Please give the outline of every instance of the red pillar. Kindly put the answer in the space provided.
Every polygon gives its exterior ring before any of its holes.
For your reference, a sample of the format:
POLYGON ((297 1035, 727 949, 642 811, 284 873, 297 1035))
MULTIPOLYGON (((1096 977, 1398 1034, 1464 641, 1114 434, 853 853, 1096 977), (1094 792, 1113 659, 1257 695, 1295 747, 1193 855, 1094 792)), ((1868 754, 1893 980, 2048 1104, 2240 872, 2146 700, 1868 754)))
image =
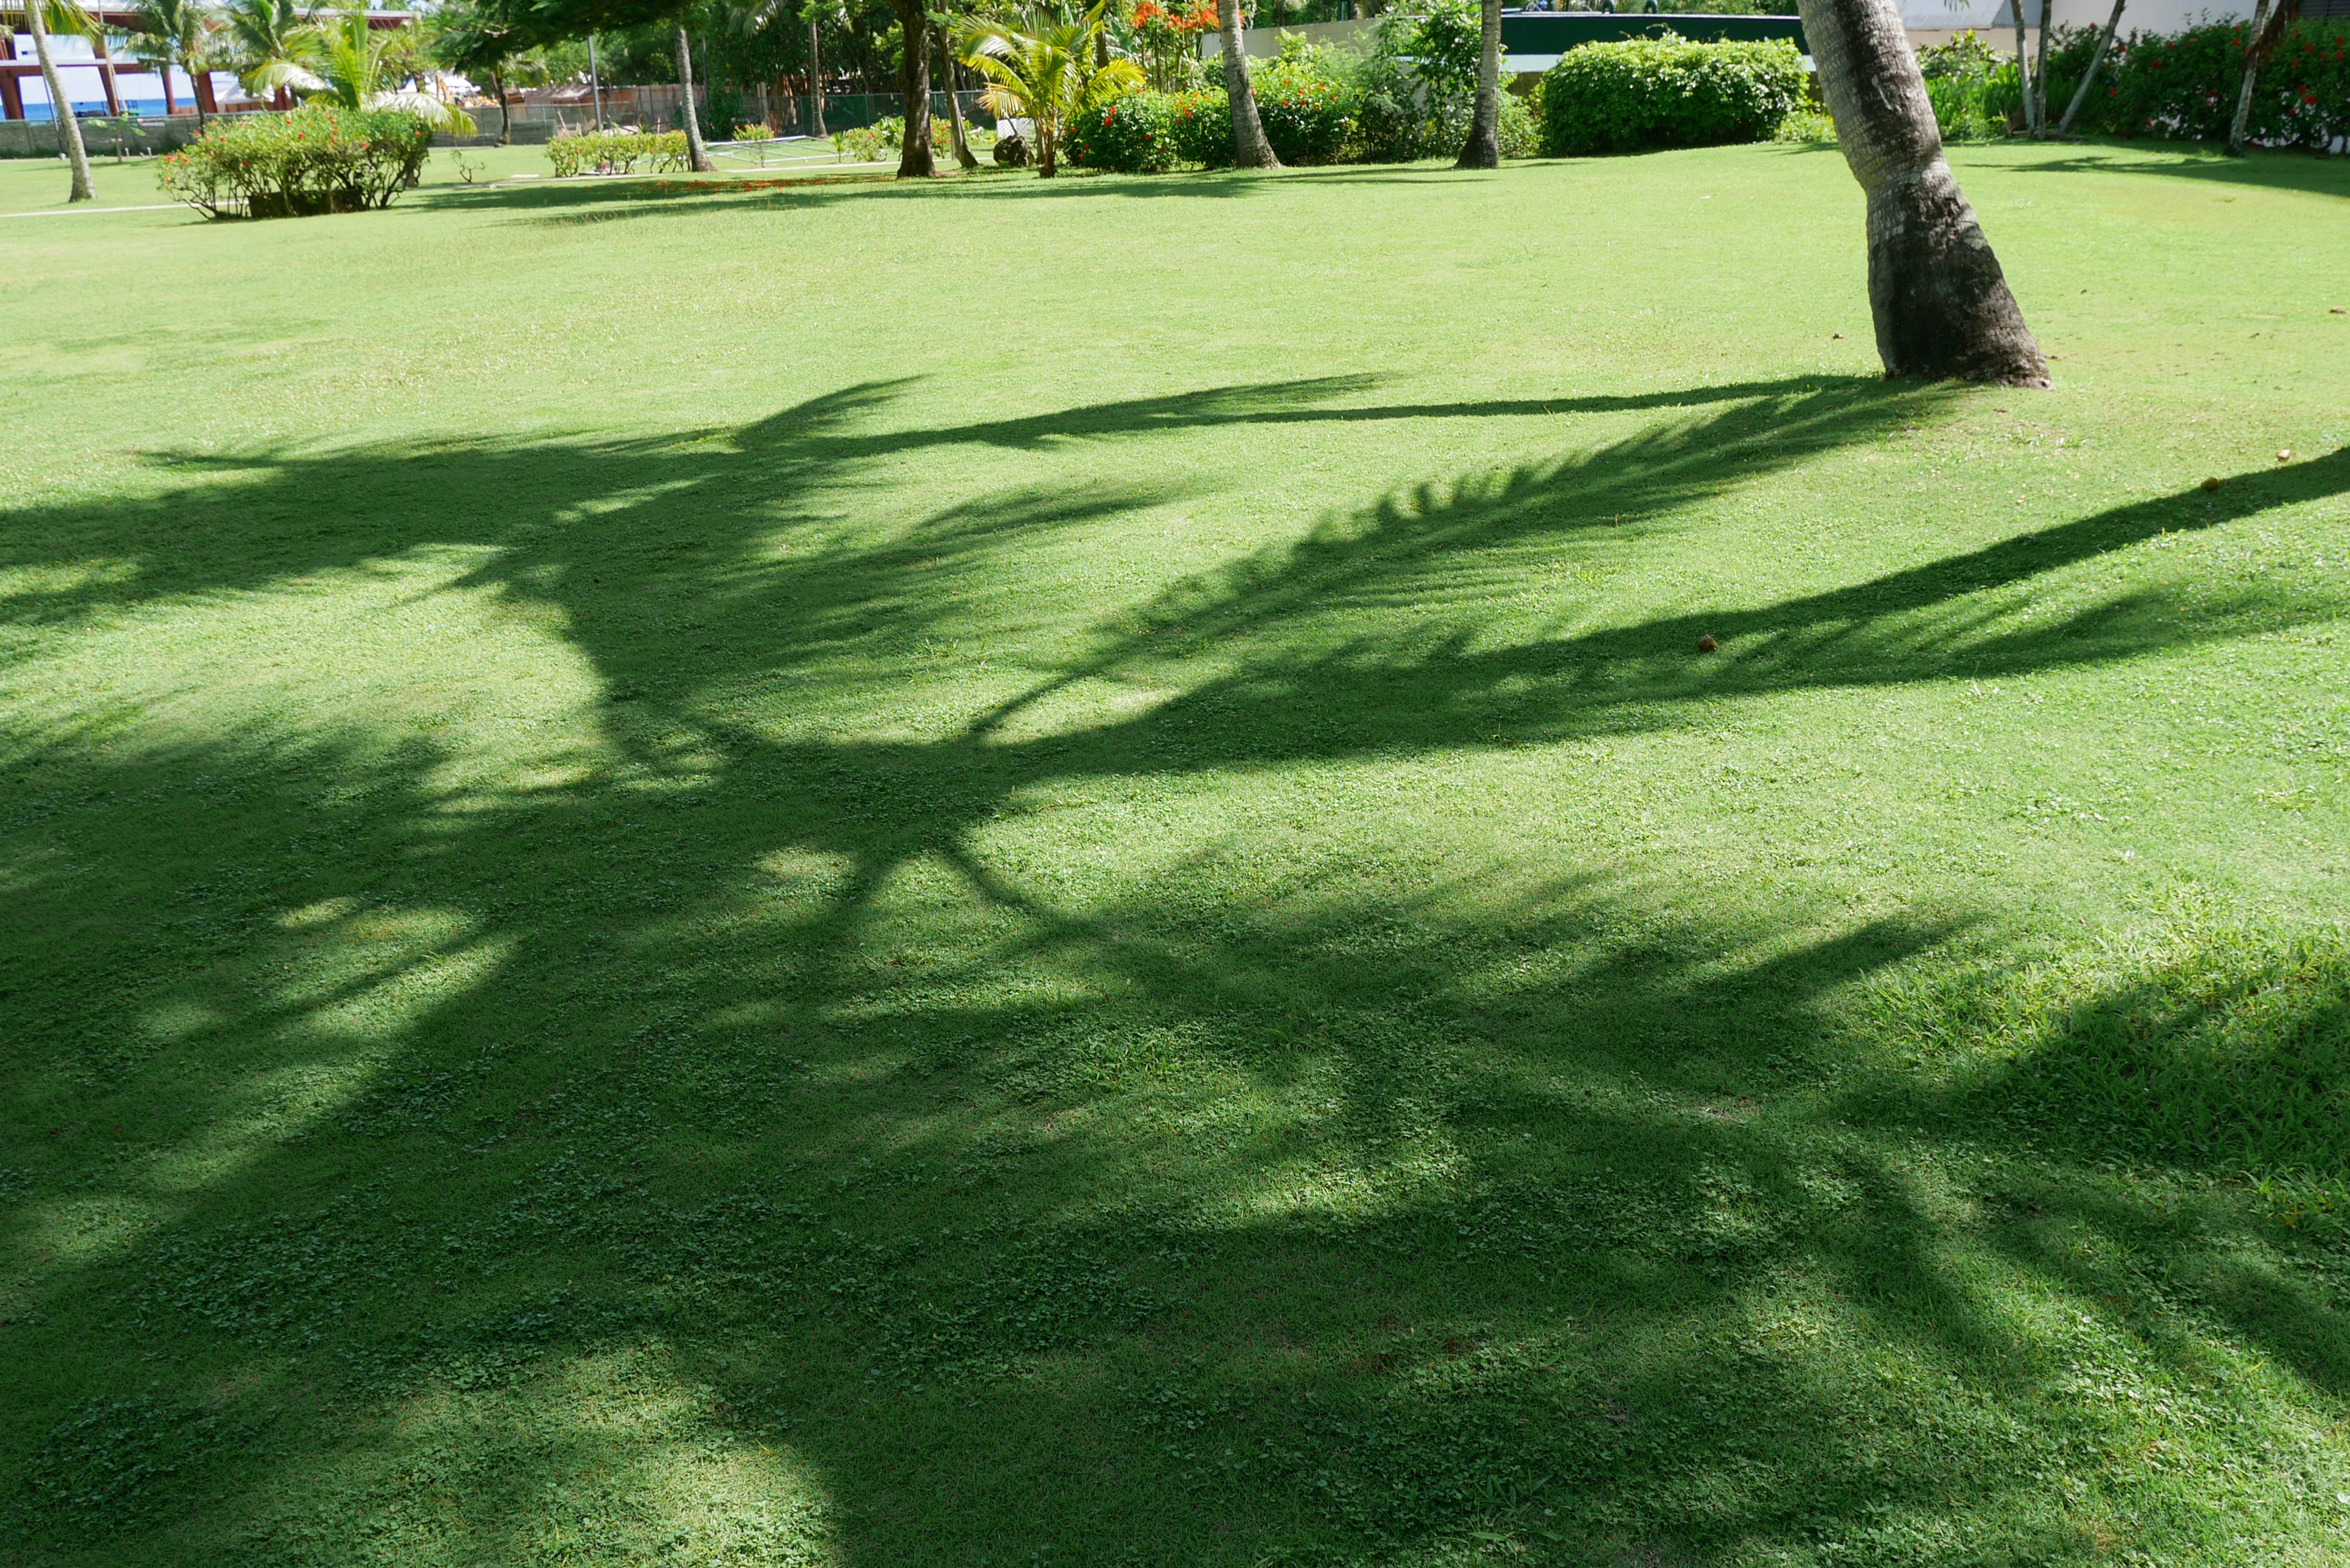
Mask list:
MULTIPOLYGON (((8 120, 23 120, 25 114, 19 78, 13 72, 0 72, 0 112, 8 120)), ((16 57, 13 36, 0 36, 0 60, 12 61, 16 57)))
POLYGON ((196 101, 203 112, 208 116, 218 114, 218 110, 210 71, 203 70, 193 73, 192 79, 196 101))
POLYGON ((103 92, 109 115, 120 117, 123 110, 113 67, 102 36, 94 40, 103 92))

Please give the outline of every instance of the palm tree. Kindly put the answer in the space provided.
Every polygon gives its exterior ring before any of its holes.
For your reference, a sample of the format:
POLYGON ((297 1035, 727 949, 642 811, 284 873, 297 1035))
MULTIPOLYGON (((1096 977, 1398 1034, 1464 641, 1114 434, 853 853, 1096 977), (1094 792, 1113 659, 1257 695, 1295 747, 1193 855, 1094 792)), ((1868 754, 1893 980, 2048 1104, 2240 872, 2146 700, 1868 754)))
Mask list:
POLYGON ((48 44, 51 31, 95 36, 99 25, 73 0, 16 0, 11 5, 0 5, 0 21, 20 20, 31 36, 54 119, 58 123, 70 170, 69 203, 95 199, 88 156, 70 99, 67 97, 48 44))
POLYGON ((1219 19, 1224 77, 1232 125, 1235 166, 1245 169, 1278 169, 1281 165, 1263 131, 1253 94, 1241 37, 1241 0, 1220 0, 1219 19))
POLYGON ((511 141, 512 115, 509 90, 514 85, 544 86, 553 76, 540 49, 517 49, 515 33, 493 5, 461 4, 443 7, 429 16, 425 50, 446 67, 487 82, 501 111, 500 146, 511 141))
POLYGON ((987 79, 984 102, 998 118, 1027 118, 1035 127, 1040 177, 1055 174, 1057 145, 1068 122, 1081 109, 1117 91, 1146 85, 1143 72, 1130 60, 1118 57, 1100 65, 1095 43, 1106 24, 1107 0, 1100 0, 1076 22, 1062 22, 1042 12, 1031 12, 1017 24, 1002 20, 973 19, 960 29, 963 62, 987 79))
POLYGON ((712 172, 715 167, 703 139, 694 99, 695 87, 692 72, 690 37, 681 12, 674 26, 674 44, 681 89, 682 120, 687 140, 690 168, 696 172, 712 172))
MULTIPOLYGON (((248 90, 266 90, 257 79, 279 67, 296 65, 307 44, 311 24, 293 0, 231 0, 222 17, 230 49, 242 68, 241 78, 248 90)), ((280 78, 266 84, 286 97, 287 81, 280 78)))
POLYGON ((1895 0, 1797 0, 1802 24, 1847 165, 1866 192, 1868 286, 1879 357, 1888 375, 2046 386, 2047 364, 2024 320, 1977 219, 1945 160, 1933 112, 1895 0))
POLYGON ((931 80, 929 39, 931 24, 928 0, 890 0, 899 21, 901 34, 899 69, 904 119, 898 178, 929 179, 935 173, 930 105, 931 80))
POLYGON ((1500 110, 1498 79, 1501 57, 1501 0, 1482 0, 1481 55, 1471 123, 1456 167, 1460 169, 1492 170, 1499 167, 1498 119, 1500 110))
MULTIPOLYGON (((192 79, 208 67, 212 38, 222 24, 204 0, 140 0, 130 34, 141 62, 153 67, 163 84, 168 111, 172 98, 170 72, 182 70, 192 79)), ((196 107, 200 130, 206 121, 203 94, 198 94, 196 107)))
POLYGON ((351 109, 397 109, 416 116, 434 130, 461 135, 474 133, 473 118, 429 92, 405 85, 413 74, 413 40, 399 31, 371 29, 364 11, 346 10, 331 21, 294 30, 286 40, 292 57, 262 65, 247 76, 248 86, 263 88, 285 87, 303 92, 306 101, 329 103, 351 109))

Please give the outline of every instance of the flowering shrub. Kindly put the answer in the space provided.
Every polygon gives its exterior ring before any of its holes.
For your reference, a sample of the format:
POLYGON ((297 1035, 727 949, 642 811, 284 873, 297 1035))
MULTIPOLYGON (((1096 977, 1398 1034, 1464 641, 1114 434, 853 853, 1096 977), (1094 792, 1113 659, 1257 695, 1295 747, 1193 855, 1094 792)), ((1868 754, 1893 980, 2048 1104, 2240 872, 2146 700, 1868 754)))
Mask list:
POLYGON ((1336 161, 1348 135, 1358 94, 1330 68, 1322 50, 1285 50, 1281 57, 1252 70, 1251 78, 1262 126, 1278 159, 1289 165, 1326 164, 1336 161))
POLYGON ((1669 34, 1659 37, 1585 46, 1569 50, 1544 78, 1544 151, 1553 156, 1627 151, 1648 147, 1703 145, 1763 140, 1804 99, 1806 83, 1799 55, 1790 41, 1693 43, 1669 34))
POLYGON ((286 114, 217 118, 194 142, 157 161, 158 180, 166 194, 213 218, 299 216, 382 208, 414 181, 430 151, 432 132, 420 117, 400 110, 363 111, 314 103, 286 114))
POLYGON ((610 130, 559 136, 547 142, 547 155, 559 177, 607 170, 620 173, 631 172, 639 161, 649 161, 654 171, 683 170, 690 156, 683 130, 660 132, 623 128, 610 130))
MULTIPOLYGON (((2167 36, 2138 34, 2116 40, 2074 128, 2085 130, 2203 140, 2225 140, 2233 118, 2251 29, 2242 22, 2206 26, 2167 36)), ((2350 22, 2297 21, 2289 26, 2257 77, 2249 131, 2255 142, 2324 150, 2334 138, 2350 135, 2350 22)), ((2086 29, 2060 34, 2052 44, 2049 80, 2052 115, 2062 113, 2095 51, 2094 32, 2086 29)))
POLYGON ((1187 158, 1176 124, 1176 95, 1147 90, 1118 95, 1082 109, 1070 121, 1063 145, 1072 164, 1124 172, 1166 172, 1187 158))

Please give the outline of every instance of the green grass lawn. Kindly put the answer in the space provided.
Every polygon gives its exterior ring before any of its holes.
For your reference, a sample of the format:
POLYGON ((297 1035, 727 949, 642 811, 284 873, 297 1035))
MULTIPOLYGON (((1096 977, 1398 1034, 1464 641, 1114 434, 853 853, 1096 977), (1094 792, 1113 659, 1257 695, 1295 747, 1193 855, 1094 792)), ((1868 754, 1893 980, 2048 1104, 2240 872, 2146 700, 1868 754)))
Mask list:
MULTIPOLYGON (((174 210, 0 218, 0 1561, 13 1563, 1716 1564, 2333 1563, 2350 1554, 2350 161, 2222 162, 2141 147, 1953 152, 2058 379, 2054 392, 1885 384, 1874 375, 1856 190, 1835 151, 1765 146, 1505 169, 741 187, 434 182, 383 214, 209 226, 174 210)), ((0 164, 0 213, 59 205, 60 167, 0 164)), ((99 167, 100 205, 157 202, 146 171, 99 167)))

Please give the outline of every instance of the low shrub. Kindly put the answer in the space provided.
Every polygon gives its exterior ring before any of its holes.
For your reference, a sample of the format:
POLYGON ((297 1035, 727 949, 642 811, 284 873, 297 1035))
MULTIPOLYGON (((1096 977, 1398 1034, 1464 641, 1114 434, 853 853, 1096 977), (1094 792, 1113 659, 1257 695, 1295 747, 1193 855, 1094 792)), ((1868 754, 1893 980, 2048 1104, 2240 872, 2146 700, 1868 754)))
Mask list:
POLYGON ((1142 90, 1118 95, 1087 107, 1073 117, 1065 137, 1065 152, 1074 165, 1125 172, 1165 172, 1185 159, 1175 110, 1178 95, 1142 90))
POLYGON ((1652 147, 1708 145, 1763 140, 1804 99, 1806 83, 1799 55, 1788 40, 1698 44, 1668 34, 1660 37, 1584 46, 1569 50, 1544 78, 1544 151, 1554 156, 1623 151, 1652 147))
MULTIPOLYGON (((2202 140, 2225 140, 2233 117, 2250 28, 2235 21, 2194 28, 2168 36, 2140 34, 2116 40, 2074 130, 2202 140)), ((2260 144, 2325 151, 2336 138, 2350 136, 2350 22, 2303 20, 2289 24, 2256 80, 2248 134, 2260 144)), ((2085 29, 2053 42, 2049 78, 2052 118, 2062 113, 2094 52, 2094 37, 2085 29)))
POLYGON ((1799 109, 1787 115, 1773 131, 1771 140, 1781 142, 1816 143, 1835 143, 1838 139, 1832 118, 1825 112, 1808 109, 1799 109))
POLYGON ((216 118, 194 142, 157 161, 158 179, 166 194, 213 218, 299 216, 382 208, 415 182, 430 151, 432 132, 421 118, 404 111, 351 109, 315 103, 284 115, 216 118))
POLYGON ((1530 158, 1539 155, 1541 140, 1540 88, 1538 81, 1534 91, 1522 97, 1504 90, 1501 99, 1498 134, 1500 155, 1504 159, 1530 158))
MULTIPOLYGON (((905 126, 902 117, 886 117, 868 126, 834 133, 831 138, 841 161, 882 161, 902 151, 905 126)), ((944 159, 952 157, 951 127, 944 116, 932 116, 930 130, 934 157, 944 159)))
POLYGON ((684 131, 648 131, 630 127, 604 131, 559 136, 546 143, 548 158, 559 176, 607 171, 617 173, 631 173, 639 162, 647 162, 654 171, 682 170, 690 157, 684 131))

